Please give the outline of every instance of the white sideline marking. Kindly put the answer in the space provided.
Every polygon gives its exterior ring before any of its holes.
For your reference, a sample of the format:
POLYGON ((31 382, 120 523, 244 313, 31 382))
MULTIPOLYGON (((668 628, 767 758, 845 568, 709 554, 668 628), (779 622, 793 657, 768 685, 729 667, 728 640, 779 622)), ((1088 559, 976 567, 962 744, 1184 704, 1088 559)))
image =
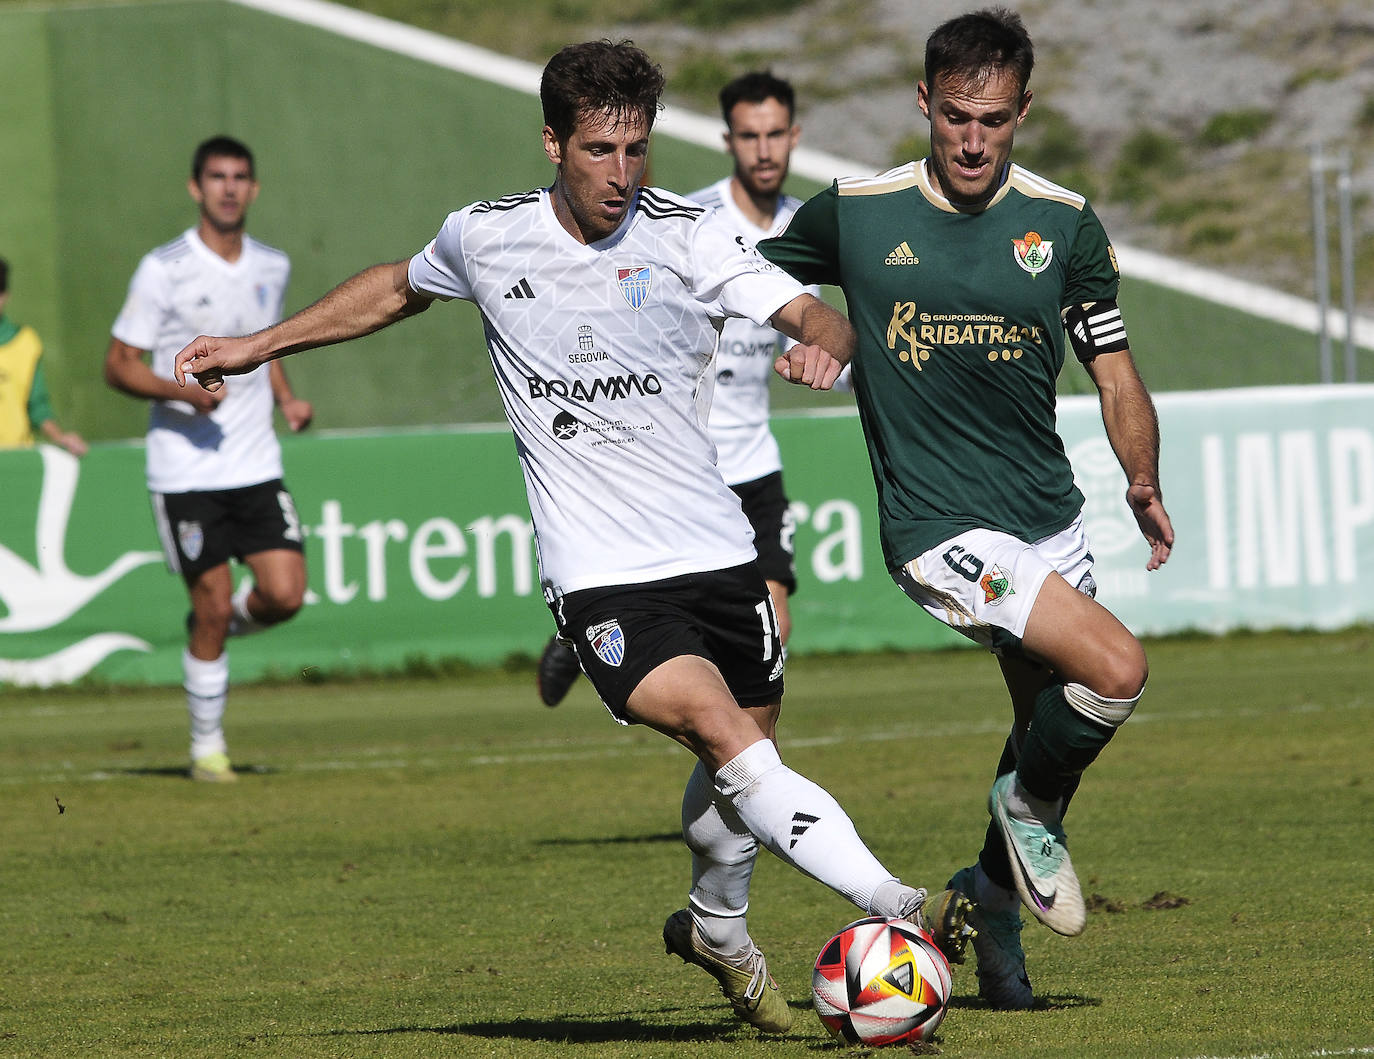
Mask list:
POLYGON ((1309 1059, 1309 1057, 1335 1057, 1365 1055, 1374 1055, 1374 1045, 1334 1050, 1322 1049, 1298 1052, 1281 1051, 1277 1052, 1256 1053, 1248 1055, 1225 1056, 1205 1055, 1188 1057, 1188 1059, 1290 1059, 1309 1059))
MULTIPOLYGON (((552 739, 522 743, 518 752, 473 754, 471 744, 456 743, 444 748, 427 748, 422 756, 406 757, 404 746, 361 747, 350 757, 266 765, 273 774, 453 767, 455 757, 465 766, 492 766, 675 756, 681 748, 668 740, 640 746, 619 742, 592 741, 569 747, 566 740, 552 739)), ((781 739, 784 750, 809 749, 856 743, 920 741, 933 737, 960 738, 1005 732, 1007 721, 990 718, 982 721, 929 725, 917 723, 867 731, 789 739, 784 730, 781 739)), ((1151 714, 1137 710, 1130 723, 1186 722, 1374 709, 1374 700, 1358 699, 1347 703, 1329 704, 1301 703, 1275 709, 1229 708, 1151 714)), ((166 768, 155 762, 131 762, 116 771, 106 768, 84 773, 77 772, 69 763, 40 763, 31 770, 20 768, 0 777, 0 786, 23 784, 128 779, 144 770, 166 768)), ((12 715, 47 717, 90 712, 83 709, 64 711, 59 707, 45 706, 13 711, 12 715)), ((1266 1057, 1226 1057, 1226 1059, 1266 1059, 1266 1057)), ((1218 1059, 1222 1057, 1190 1057, 1194 1059, 1218 1059)), ((1373 1047, 1359 1054, 1374 1054, 1373 1047)), ((1334 1052, 1313 1054, 1358 1054, 1334 1052)))
MULTIPOLYGON (((321 0, 233 0, 240 4, 434 65, 537 96, 541 67, 442 35, 321 0)), ((1320 327, 1320 311, 1315 302, 1143 249, 1114 244, 1122 274, 1314 334, 1320 327)), ((664 133, 694 145, 723 152, 721 121, 671 106, 662 110, 655 127, 664 133)), ((802 146, 791 154, 791 170, 812 180, 828 183, 838 176, 871 173, 873 166, 802 146)), ((1374 320, 1356 315, 1354 337, 1359 346, 1374 350, 1374 320)), ((1345 312, 1333 307, 1326 314, 1331 335, 1339 341, 1345 334, 1345 312)))

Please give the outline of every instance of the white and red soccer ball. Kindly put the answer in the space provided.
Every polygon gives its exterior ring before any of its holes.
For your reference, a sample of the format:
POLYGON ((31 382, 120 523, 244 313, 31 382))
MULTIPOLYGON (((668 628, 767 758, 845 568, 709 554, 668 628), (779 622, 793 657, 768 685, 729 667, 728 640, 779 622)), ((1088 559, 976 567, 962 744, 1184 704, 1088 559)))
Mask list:
POLYGON ((815 962, 812 987, 813 1003, 822 1023, 834 1037, 847 1043, 880 1046, 929 1040, 944 1018, 953 983, 948 962, 927 933, 908 921, 875 917, 852 922, 826 942, 815 962))

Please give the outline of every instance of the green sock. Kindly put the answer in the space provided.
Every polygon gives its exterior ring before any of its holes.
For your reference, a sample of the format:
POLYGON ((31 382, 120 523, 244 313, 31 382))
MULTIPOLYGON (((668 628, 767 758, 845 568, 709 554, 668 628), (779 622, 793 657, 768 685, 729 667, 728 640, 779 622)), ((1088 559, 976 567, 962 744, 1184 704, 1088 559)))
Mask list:
POLYGON ((1050 801, 1056 800, 1076 787, 1078 777, 1096 758, 1115 732, 1115 728, 1091 722, 1067 704, 1062 685, 1055 684, 1045 689, 1037 696, 1034 714, 1021 753, 1017 770, 1022 785, 1031 795, 1050 801))

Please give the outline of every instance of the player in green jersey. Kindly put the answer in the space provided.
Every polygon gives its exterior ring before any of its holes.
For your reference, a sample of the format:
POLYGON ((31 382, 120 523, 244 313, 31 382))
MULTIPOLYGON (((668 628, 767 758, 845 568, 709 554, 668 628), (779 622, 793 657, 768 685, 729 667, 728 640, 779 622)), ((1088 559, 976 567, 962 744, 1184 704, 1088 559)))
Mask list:
POLYGON ((989 798, 991 821, 977 863, 956 873, 954 884, 977 899, 979 991, 997 1008, 1025 1008, 1034 1003, 1021 944, 1020 904, 1060 934, 1077 935, 1085 926, 1085 907, 1067 848, 1061 817, 1082 773, 1134 710, 1149 672, 1141 643, 1093 597, 1092 560, 1081 517, 1083 502, 1055 425, 1056 382, 1068 340, 1099 391, 1105 430, 1129 481, 1126 498, 1151 549, 1148 570, 1165 563, 1174 539, 1158 480, 1158 427, 1153 405, 1136 369, 1116 302, 1119 280, 1115 257, 1101 224, 1084 198, 1010 163, 1013 137, 1029 111, 1033 48, 1019 15, 996 7, 941 24, 929 38, 917 102, 931 127, 929 156, 872 178, 843 178, 802 206, 783 235, 760 243, 761 252, 802 281, 843 287, 858 338, 853 383, 877 486, 881 538, 886 562, 899 587, 933 616, 997 653, 1015 714, 989 798))

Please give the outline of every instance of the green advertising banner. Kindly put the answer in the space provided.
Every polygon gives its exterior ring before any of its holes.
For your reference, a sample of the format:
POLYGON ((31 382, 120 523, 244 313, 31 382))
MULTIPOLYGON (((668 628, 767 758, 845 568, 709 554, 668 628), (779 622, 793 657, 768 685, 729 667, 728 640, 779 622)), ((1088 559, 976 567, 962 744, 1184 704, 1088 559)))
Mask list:
MULTIPOLYGON (((1124 502, 1125 481, 1102 431, 1096 400, 1062 398, 1059 426, 1084 494, 1101 600, 1139 634, 1279 627, 1321 629, 1374 620, 1374 604, 1363 586, 1374 570, 1374 387, 1360 385, 1160 395, 1163 493, 1179 537, 1168 565, 1153 574, 1144 570, 1148 551, 1124 502)), ((234 679, 385 669, 454 658, 481 665, 538 652, 553 625, 542 600, 533 540, 513 442, 504 428, 284 438, 287 481, 307 530, 308 602, 295 621, 261 635, 230 641, 234 679)), ((187 604, 184 588, 163 564, 144 487, 141 445, 97 445, 81 462, 51 447, 0 453, 0 682, 43 686, 94 677, 116 682, 178 684, 187 604)), ((798 579, 792 648, 796 652, 922 649, 964 642, 911 605, 889 579, 878 551, 872 480, 856 416, 838 411, 776 419, 795 514, 798 579)))

